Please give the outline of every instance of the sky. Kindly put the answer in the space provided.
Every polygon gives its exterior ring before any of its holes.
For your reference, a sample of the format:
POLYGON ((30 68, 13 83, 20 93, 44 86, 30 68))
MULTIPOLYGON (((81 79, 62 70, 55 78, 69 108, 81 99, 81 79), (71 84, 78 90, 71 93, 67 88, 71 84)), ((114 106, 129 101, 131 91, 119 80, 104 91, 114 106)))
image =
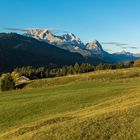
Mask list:
POLYGON ((4 29, 7 28, 44 28, 59 29, 57 30, 72 32, 85 43, 86 43, 95 39, 102 43, 104 49, 112 53, 115 52, 119 52, 123 50, 135 53, 140 53, 140 0, 0 0, 0 32, 11 32, 4 29))

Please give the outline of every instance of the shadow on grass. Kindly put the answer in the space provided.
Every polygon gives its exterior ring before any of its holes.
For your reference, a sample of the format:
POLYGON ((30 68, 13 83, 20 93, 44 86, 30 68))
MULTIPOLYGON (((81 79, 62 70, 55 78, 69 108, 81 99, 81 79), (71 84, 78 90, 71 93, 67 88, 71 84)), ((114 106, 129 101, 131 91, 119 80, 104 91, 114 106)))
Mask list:
POLYGON ((19 83, 15 85, 14 89, 22 89, 27 85, 30 83, 31 83, 31 81, 29 82, 19 83))

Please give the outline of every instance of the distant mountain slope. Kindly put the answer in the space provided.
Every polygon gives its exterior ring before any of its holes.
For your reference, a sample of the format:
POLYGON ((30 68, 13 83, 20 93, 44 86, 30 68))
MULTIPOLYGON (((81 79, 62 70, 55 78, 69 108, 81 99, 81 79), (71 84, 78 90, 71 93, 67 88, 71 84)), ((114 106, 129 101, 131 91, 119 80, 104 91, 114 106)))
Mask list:
POLYGON ((51 64, 55 64, 59 66, 73 64, 77 62, 81 63, 82 62, 90 62, 93 64, 97 64, 101 62, 101 60, 97 58, 93 58, 91 59, 85 58, 81 55, 77 53, 72 53, 68 51, 61 49, 47 43, 38 41, 38 40, 13 33, 8 34, 6 33, 0 33, 0 71, 7 70, 11 70, 16 67, 29 66, 27 65, 36 66, 42 66, 51 64))
POLYGON ((139 57, 140 59, 140 53, 132 54, 136 57, 139 57))
POLYGON ((135 60, 139 58, 139 57, 134 55, 133 53, 127 52, 123 50, 123 51, 111 54, 119 60, 117 61, 124 61, 131 60, 135 60))

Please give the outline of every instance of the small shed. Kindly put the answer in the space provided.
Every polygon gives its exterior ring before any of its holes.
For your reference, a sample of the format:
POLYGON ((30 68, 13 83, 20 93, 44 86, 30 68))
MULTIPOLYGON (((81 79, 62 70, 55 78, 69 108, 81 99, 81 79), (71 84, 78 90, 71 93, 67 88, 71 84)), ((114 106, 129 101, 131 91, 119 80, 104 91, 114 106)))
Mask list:
POLYGON ((24 76, 22 76, 18 78, 17 77, 16 82, 20 83, 24 83, 29 81, 30 79, 24 76))

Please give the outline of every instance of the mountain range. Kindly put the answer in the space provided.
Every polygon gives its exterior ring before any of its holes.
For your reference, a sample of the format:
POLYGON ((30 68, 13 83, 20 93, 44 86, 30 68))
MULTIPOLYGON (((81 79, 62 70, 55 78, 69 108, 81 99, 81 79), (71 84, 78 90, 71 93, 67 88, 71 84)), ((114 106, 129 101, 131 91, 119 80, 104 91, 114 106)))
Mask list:
POLYGON ((79 53, 85 57, 91 57, 95 54, 99 55, 104 53, 104 49, 103 51, 101 44, 96 40, 95 40, 92 42, 85 44, 78 38, 72 33, 67 33, 60 36, 52 34, 49 30, 45 29, 30 29, 25 33, 24 34, 25 36, 34 38, 40 41, 46 42, 53 45, 57 46, 59 48, 67 50, 71 52, 75 52, 79 53))
POLYGON ((103 49, 99 41, 95 40, 86 44, 85 44, 78 38, 73 34, 69 33, 61 35, 56 35, 52 34, 49 30, 45 29, 46 30, 40 29, 31 29, 27 30, 24 34, 10 33, 0 33, 0 72, 12 70, 17 67, 28 66, 43 66, 58 65, 56 66, 72 65, 76 63, 76 62, 81 63, 89 63, 95 65, 99 64, 100 63, 115 63, 124 61, 133 60, 137 59, 137 57, 130 53, 124 51, 120 53, 111 54, 103 50, 103 49))
POLYGON ((54 45, 59 48, 66 50, 70 52, 75 52, 80 54, 84 57, 90 58, 95 57, 105 60, 105 61, 110 63, 115 62, 125 61, 128 60, 133 60, 137 58, 131 53, 123 51, 118 53, 111 54, 103 50, 102 45, 96 40, 92 40, 94 41, 85 44, 78 38, 72 33, 68 33, 60 35, 56 35, 52 33, 47 29, 28 29, 26 33, 24 33, 25 36, 34 38, 40 41, 46 42, 50 44, 54 45))
POLYGON ((77 53, 73 53, 63 49, 61 49, 53 45, 49 44, 45 42, 39 41, 33 38, 28 37, 14 33, 0 33, 0 72, 12 70, 17 67, 29 66, 33 66, 35 67, 39 66, 39 67, 43 66, 58 65, 56 66, 72 65, 76 63, 76 62, 81 63, 90 63, 96 65, 99 63, 103 62, 104 61, 100 59, 95 57, 90 58, 86 58, 81 55, 82 54, 77 53))

